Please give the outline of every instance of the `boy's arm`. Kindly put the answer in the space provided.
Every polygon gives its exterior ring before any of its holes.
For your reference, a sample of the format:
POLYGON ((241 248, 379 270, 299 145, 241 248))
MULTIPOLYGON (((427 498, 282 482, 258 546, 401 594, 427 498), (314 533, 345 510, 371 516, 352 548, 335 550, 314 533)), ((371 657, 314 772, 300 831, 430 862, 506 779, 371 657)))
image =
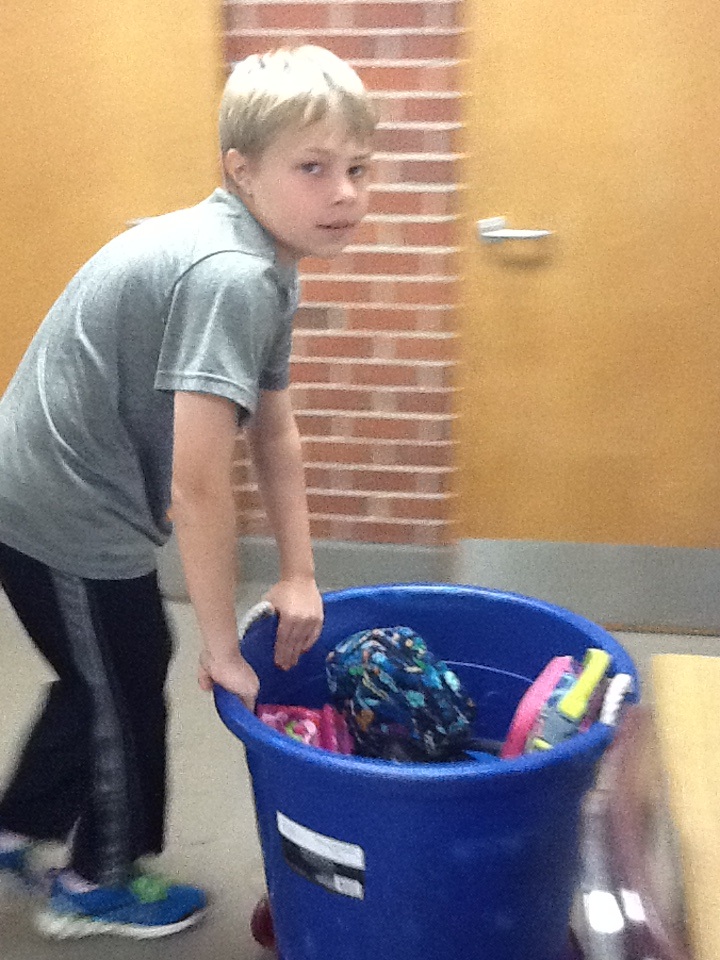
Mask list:
POLYGON ((213 681, 239 696, 253 710, 259 682, 255 673, 239 652, 235 599, 237 580, 237 536, 231 478, 237 432, 237 406, 225 398, 204 394, 176 392, 174 402, 174 430, 172 504, 173 520, 189 593, 199 625, 202 642, 199 675, 200 686, 210 690, 213 681))
POLYGON ((291 404, 289 390, 261 390, 258 408, 250 423, 248 436, 264 506, 277 543, 280 560, 280 580, 266 596, 280 616, 275 649, 275 663, 286 670, 295 665, 300 655, 315 643, 322 628, 323 608, 315 577, 300 439, 291 404))

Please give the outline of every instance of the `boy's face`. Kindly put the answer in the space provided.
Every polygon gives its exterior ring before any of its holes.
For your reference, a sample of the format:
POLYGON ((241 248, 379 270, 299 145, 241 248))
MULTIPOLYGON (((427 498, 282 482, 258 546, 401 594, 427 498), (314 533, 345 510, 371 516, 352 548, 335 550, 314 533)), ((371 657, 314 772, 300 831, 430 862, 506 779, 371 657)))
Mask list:
POLYGON ((306 256, 329 258, 337 256, 350 241, 355 230, 367 211, 370 152, 368 145, 352 141, 339 123, 324 119, 304 129, 286 131, 277 138, 258 159, 247 159, 231 149, 226 157, 226 168, 241 197, 255 217, 276 239, 279 259, 287 264, 306 256))

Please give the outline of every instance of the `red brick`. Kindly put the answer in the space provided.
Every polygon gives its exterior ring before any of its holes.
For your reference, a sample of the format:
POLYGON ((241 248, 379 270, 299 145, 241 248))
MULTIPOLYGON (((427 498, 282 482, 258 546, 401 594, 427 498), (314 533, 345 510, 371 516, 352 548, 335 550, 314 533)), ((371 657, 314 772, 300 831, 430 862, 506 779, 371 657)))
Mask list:
POLYGON ((404 96, 399 92, 397 96, 387 97, 378 97, 377 102, 379 112, 384 123, 405 121, 422 122, 460 122, 462 118, 462 98, 454 93, 444 96, 404 96))
POLYGON ((354 26, 358 28, 369 28, 373 29, 406 27, 411 28, 422 28, 425 24, 425 2, 405 3, 381 3, 364 1, 352 3, 354 26))
POLYGON ((425 141, 425 131, 421 129, 381 129, 376 130, 373 142, 375 150, 379 152, 422 152, 426 150, 425 141))
POLYGON ((352 426, 352 435, 359 438, 386 440, 418 440, 417 422, 410 418, 399 418, 391 416, 369 416, 355 416, 352 426))
POLYGON ((304 335, 300 333, 295 335, 295 341, 302 341, 305 355, 317 358, 323 357, 334 358, 369 358, 374 355, 375 341, 373 337, 367 336, 337 333, 304 335))
MULTIPOLYGON (((375 421, 375 436, 357 437, 353 439, 340 440, 335 436, 329 436, 325 439, 317 435, 311 439, 306 439, 302 445, 307 463, 337 462, 347 464, 368 465, 381 462, 401 467, 452 467, 454 458, 454 447, 449 441, 443 441, 418 443, 417 439, 407 439, 407 431, 398 430, 399 437, 385 438, 382 426, 383 421, 375 421)), ((388 420, 389 423, 395 424, 399 421, 388 420)))
POLYGON ((411 337, 398 337, 394 342, 394 354, 398 359, 417 360, 450 361, 456 359, 458 343, 455 337, 434 336, 411 337))
POLYGON ((452 278, 435 276, 425 278, 393 279, 385 277, 378 277, 371 280, 355 278, 351 279, 336 279, 329 276, 324 278, 305 278, 302 285, 303 297, 309 301, 332 301, 346 303, 378 302, 383 303, 443 305, 451 305, 456 300, 456 284, 452 278))
POLYGON ((385 416, 378 416, 358 415, 353 421, 353 436, 361 438, 377 438, 393 440, 408 440, 417 441, 421 439, 421 430, 422 422, 421 418, 385 416))
POLYGON ((459 123, 441 124, 434 125, 418 125, 414 127, 379 126, 374 134, 373 145, 377 153, 459 153, 465 148, 461 137, 459 123))
POLYGON ((461 82, 459 64, 445 62, 435 63, 431 62, 422 66, 397 64, 390 66, 382 64, 361 67, 358 71, 368 89, 385 91, 392 90, 404 91, 413 90, 423 90, 437 92, 458 89, 461 82))
POLYGON ((345 387, 341 388, 333 387, 313 386, 302 389, 303 399, 302 404, 298 403, 295 409, 316 411, 321 410, 338 410, 367 411, 372 409, 373 401, 372 391, 365 389, 353 387, 345 387))
POLYGON ((403 497, 391 497, 384 498, 390 517, 398 519, 421 520, 445 520, 448 512, 447 498, 438 495, 425 497, 408 495, 403 497))
POLYGON ((452 250, 445 253, 405 252, 378 252, 370 250, 348 253, 332 261, 325 261, 309 258, 302 263, 302 275, 324 273, 328 276, 340 276, 346 274, 408 275, 419 274, 450 274, 457 271, 456 255, 452 250))
POLYGON ((404 160, 401 157, 383 162, 394 165, 396 169, 392 181, 388 177, 387 182, 428 184, 454 184, 458 182, 461 176, 458 161, 451 157, 447 159, 422 159, 404 160))
POLYGON ((293 3, 275 4, 266 3, 256 5, 259 14, 257 26, 261 28, 281 28, 285 30, 298 30, 322 28, 330 26, 330 5, 323 3, 312 4, 308 3, 291 4, 293 3))
POLYGON ((290 374, 291 381, 294 385, 318 383, 336 383, 345 381, 338 381, 337 364, 331 362, 318 360, 295 359, 291 361, 290 374))
POLYGON ((293 361, 291 368, 291 382, 296 385, 319 384, 343 384, 361 386, 385 386, 398 387, 418 386, 418 370, 424 369, 416 363, 367 363, 307 361, 293 361))
MULTIPOLYGON (((335 518, 317 517, 310 517, 311 537, 318 539, 342 539, 335 535, 334 531, 336 522, 335 518)), ((350 523, 353 521, 347 521, 350 523)))
MULTIPOLYGON (((272 48, 286 44, 295 45, 308 42, 326 47, 343 59, 360 60, 382 58, 386 37, 368 31, 343 34, 331 33, 307 34, 287 28, 287 32, 273 35, 259 29, 252 29, 226 34, 226 56, 229 61, 237 61, 253 53, 262 53, 272 48)), ((441 31, 414 34, 410 32, 396 39, 399 52, 396 56, 402 59, 456 59, 459 54, 461 30, 452 31, 441 31)))
POLYGON ((351 541, 355 539, 353 533, 356 523, 355 518, 311 516, 310 519, 311 535, 316 539, 327 539, 351 541))
POLYGON ((414 471, 390 468, 382 469, 372 467, 340 470, 335 466, 321 467, 314 465, 306 468, 305 473, 308 489, 314 493, 324 492, 331 493, 347 492, 373 494, 378 492, 412 494, 416 492, 416 477, 414 471))
MULTIPOLYGON (((352 244, 354 245, 372 243, 377 243, 377 232, 372 222, 366 218, 359 226, 353 237, 352 244)), ((305 261, 302 262, 304 266, 305 261)))
POLYGON ((462 30, 451 32, 439 32, 416 35, 408 34, 402 38, 402 58, 411 59, 456 59, 459 55, 462 30))
POLYGON ((454 309, 451 305, 447 307, 436 307, 428 310, 421 306, 387 305, 376 307, 365 307, 357 305, 347 309, 347 327, 348 331, 375 330, 386 333, 432 329, 445 329, 454 326, 454 309))
POLYGON ((242 32, 247 29, 277 28, 291 30, 329 26, 329 5, 322 3, 279 4, 269 3, 253 3, 252 0, 226 6, 226 30, 236 32, 242 32))
POLYGON ((336 492, 355 489, 350 472, 333 463, 321 466, 305 464, 305 481, 308 489, 316 490, 324 490, 336 492))
MULTIPOLYGON (((449 542, 446 519, 430 520, 423 518, 381 518, 350 513, 334 513, 310 512, 311 536, 320 539, 344 539, 375 543, 404 543, 445 544, 449 542)), ((240 512, 238 525, 244 535, 268 535, 271 530, 262 511, 246 510, 240 512)), ((334 503, 319 499, 316 506, 342 506, 338 501, 334 503)), ((367 506, 365 498, 357 498, 356 508, 367 506)))
POLYGON ((355 525, 354 538, 363 542, 380 543, 431 543, 440 542, 438 538, 442 536, 441 524, 426 524, 415 522, 403 522, 395 520, 384 520, 373 519, 365 522, 359 522, 355 525))
POLYGON ((447 190, 428 193, 420 189, 412 191, 394 189, 392 185, 379 185, 370 192, 369 212, 384 214, 424 215, 450 215, 456 213, 458 191, 450 185, 447 190))
POLYGON ((363 494, 358 495, 346 494, 316 493, 310 491, 308 495, 308 501, 309 509, 312 514, 338 514, 346 516, 367 516, 369 501, 367 496, 363 494))
POLYGON ((366 384, 370 386, 405 387, 413 387, 418 385, 419 369, 416 363, 404 364, 395 364, 391 363, 375 364, 352 364, 352 372, 349 382, 356 384, 366 384))
POLYGON ((396 391, 395 398, 396 410, 401 413, 440 414, 448 414, 452 412, 453 406, 453 396, 451 391, 446 389, 426 389, 420 390, 396 391))
POLYGON ((305 440, 303 444, 303 450, 307 462, 324 462, 342 464, 363 464, 372 462, 372 446, 368 444, 360 444, 339 440, 332 438, 326 442, 320 443, 314 440, 305 440))
POLYGON ((296 418, 299 430, 302 436, 330 436, 332 428, 332 423, 329 417, 315 414, 298 412, 296 418))
POLYGON ((320 279, 313 279, 303 278, 301 285, 301 298, 307 302, 328 302, 349 303, 366 301, 371 299, 372 287, 372 281, 355 279, 344 280, 320 279))
POLYGON ((243 30, 234 34, 226 34, 225 50, 227 59, 231 61, 238 61, 252 54, 262 53, 272 48, 287 45, 298 45, 305 42, 314 43, 327 48, 343 59, 365 59, 375 57, 376 37, 370 34, 362 35, 346 35, 324 34, 310 36, 288 29, 286 34, 274 35, 270 36, 261 31, 243 30))
POLYGON ((331 304, 323 305, 301 304, 296 312, 294 323, 294 329, 318 329, 325 330, 342 328, 346 323, 346 317, 344 309, 338 305, 331 304))
POLYGON ((449 247, 458 245, 460 241, 460 227, 456 220, 434 222, 422 221, 382 221, 366 220, 358 236, 357 243, 364 243, 413 246, 434 246, 449 247))
POLYGON ((442 466, 449 467, 453 465, 455 452, 453 444, 445 440, 418 444, 404 444, 395 451, 397 462, 413 466, 442 466))

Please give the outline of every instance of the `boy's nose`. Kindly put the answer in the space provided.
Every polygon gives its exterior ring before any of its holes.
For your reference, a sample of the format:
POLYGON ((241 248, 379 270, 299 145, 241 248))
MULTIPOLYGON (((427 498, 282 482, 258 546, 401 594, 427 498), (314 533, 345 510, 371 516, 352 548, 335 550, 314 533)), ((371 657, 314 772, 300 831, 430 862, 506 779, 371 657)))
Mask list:
POLYGON ((354 201, 357 196, 358 188, 356 182, 350 178, 346 177, 340 180, 336 189, 336 202, 341 202, 354 201))

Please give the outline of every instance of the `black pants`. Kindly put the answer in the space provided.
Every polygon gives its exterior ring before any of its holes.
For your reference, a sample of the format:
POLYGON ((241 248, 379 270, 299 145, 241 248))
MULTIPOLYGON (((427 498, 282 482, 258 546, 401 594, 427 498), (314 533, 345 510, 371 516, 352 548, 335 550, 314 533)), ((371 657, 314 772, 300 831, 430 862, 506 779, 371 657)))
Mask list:
POLYGON ((0 543, 0 581, 28 635, 57 674, 0 805, 0 827, 43 840, 65 841, 72 834, 71 866, 87 880, 106 884, 123 882, 136 858, 162 850, 166 799, 166 705, 164 687, 171 654, 171 641, 155 573, 132 580, 109 581, 89 580, 60 573, 0 543))

